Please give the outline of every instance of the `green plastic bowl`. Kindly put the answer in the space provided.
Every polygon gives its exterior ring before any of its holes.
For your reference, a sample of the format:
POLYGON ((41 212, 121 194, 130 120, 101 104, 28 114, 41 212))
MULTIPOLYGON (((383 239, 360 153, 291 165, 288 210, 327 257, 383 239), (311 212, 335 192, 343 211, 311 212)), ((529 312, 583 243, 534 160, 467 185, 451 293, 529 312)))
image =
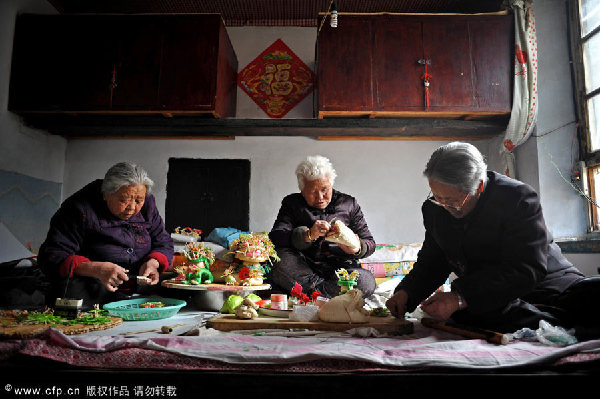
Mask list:
POLYGON ((186 301, 178 299, 155 297, 149 298, 139 298, 112 302, 104 305, 103 307, 111 316, 120 317, 125 321, 137 321, 156 320, 168 318, 174 316, 181 308, 187 304, 186 301), (140 305, 147 302, 162 302, 165 307, 155 308, 141 308, 140 305))

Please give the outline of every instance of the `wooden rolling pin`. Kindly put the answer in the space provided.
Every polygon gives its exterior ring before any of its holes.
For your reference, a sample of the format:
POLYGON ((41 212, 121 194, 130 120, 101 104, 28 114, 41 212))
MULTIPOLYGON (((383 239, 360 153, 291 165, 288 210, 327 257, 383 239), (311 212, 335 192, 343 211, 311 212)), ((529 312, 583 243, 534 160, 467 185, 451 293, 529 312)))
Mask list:
POLYGON ((479 339, 484 339, 488 342, 500 345, 504 345, 508 344, 509 340, 508 336, 504 334, 488 330, 486 330, 468 326, 463 326, 449 325, 444 321, 431 318, 421 318, 421 324, 427 327, 449 332, 468 338, 479 339))
POLYGON ((123 335, 133 335, 141 333, 152 332, 156 332, 160 331, 162 333, 166 334, 170 334, 173 330, 173 328, 180 326, 186 325, 188 323, 180 323, 182 324, 178 324, 166 326, 162 326, 161 328, 157 328, 144 330, 129 332, 124 332, 120 334, 123 335))

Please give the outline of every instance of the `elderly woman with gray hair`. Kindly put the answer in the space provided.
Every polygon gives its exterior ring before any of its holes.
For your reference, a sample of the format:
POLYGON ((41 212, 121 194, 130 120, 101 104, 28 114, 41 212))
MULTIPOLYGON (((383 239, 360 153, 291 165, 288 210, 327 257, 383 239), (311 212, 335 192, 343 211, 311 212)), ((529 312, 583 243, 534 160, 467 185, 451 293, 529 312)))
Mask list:
POLYGON ((150 191, 154 183, 140 166, 125 161, 114 165, 106 173, 105 178, 93 181, 65 200, 51 220, 49 232, 39 251, 38 262, 52 285, 46 302, 52 303, 56 297, 82 298, 86 307, 126 298, 137 290, 136 276, 142 276, 149 286, 159 283, 159 273, 167 269, 173 258, 173 242, 165 227, 150 191))
POLYGON ((541 320, 568 328, 574 327, 579 340, 600 335, 600 318, 589 315, 596 314, 600 300, 600 277, 586 277, 565 258, 546 226, 538 194, 528 185, 492 171, 488 171, 484 158, 477 148, 468 143, 453 142, 440 147, 432 153, 423 173, 431 190, 422 207, 425 235, 423 246, 411 272, 398 284, 395 294, 385 303, 393 315, 400 318, 420 305, 422 310, 433 317, 509 334, 523 328, 537 329, 541 320), (458 277, 451 282, 451 292, 435 291, 447 279, 451 272, 458 277))
POLYGON ((270 277, 274 289, 289 293, 296 282, 302 286, 305 293, 319 292, 326 297, 334 297, 340 293, 340 288, 337 284, 336 270, 342 268, 351 272, 355 270, 359 273, 357 289, 361 290, 365 298, 374 292, 376 285, 374 276, 367 270, 360 268, 358 259, 371 255, 375 249, 375 242, 370 232, 360 207, 355 198, 333 189, 336 173, 329 159, 317 155, 308 157, 296 167, 296 175, 300 192, 288 195, 283 200, 275 222, 269 235, 275 246, 281 260, 274 267, 270 277), (327 236, 332 234, 332 225, 336 219, 342 222, 358 237, 358 244, 354 247, 325 240, 327 236))

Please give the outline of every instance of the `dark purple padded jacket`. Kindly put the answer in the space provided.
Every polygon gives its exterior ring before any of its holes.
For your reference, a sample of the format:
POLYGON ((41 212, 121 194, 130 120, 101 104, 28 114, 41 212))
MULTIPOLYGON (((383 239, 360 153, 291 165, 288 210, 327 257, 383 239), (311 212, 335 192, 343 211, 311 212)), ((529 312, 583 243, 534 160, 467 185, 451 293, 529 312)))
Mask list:
POLYGON ((454 272, 458 277, 452 283, 452 290, 458 291, 465 299, 472 314, 480 314, 502 308, 517 297, 533 304, 543 303, 544 298, 561 293, 574 283, 585 277, 563 255, 546 227, 538 194, 528 185, 494 172, 488 172, 488 181, 473 211, 463 219, 456 219, 441 207, 426 200, 422 207, 425 230, 425 239, 412 270, 400 283, 395 290, 404 289, 408 294, 407 312, 412 312, 418 304, 432 293, 454 272))
POLYGON ((160 263, 159 272, 163 271, 169 267, 173 258, 173 242, 171 236, 165 229, 163 221, 156 207, 153 195, 147 193, 144 204, 139 213, 125 221, 118 218, 110 212, 101 192, 102 179, 99 179, 89 184, 65 200, 59 209, 51 219, 49 232, 45 241, 40 248, 38 261, 44 272, 49 278, 67 278, 72 263, 73 269, 85 261, 108 261, 119 265, 136 273, 141 264, 152 257, 160 263))
POLYGON ((328 206, 323 210, 311 207, 307 203, 301 193, 290 194, 283 199, 278 215, 269 235, 276 248, 281 247, 292 247, 298 249, 306 256, 314 261, 325 261, 332 256, 341 259, 355 260, 371 255, 375 249, 375 242, 359 205, 354 197, 333 189, 332 199, 328 206), (336 244, 325 240, 321 237, 313 243, 305 243, 302 238, 302 232, 313 226, 316 220, 322 220, 331 221, 334 217, 344 223, 361 239, 361 251, 355 256, 347 254, 336 244))

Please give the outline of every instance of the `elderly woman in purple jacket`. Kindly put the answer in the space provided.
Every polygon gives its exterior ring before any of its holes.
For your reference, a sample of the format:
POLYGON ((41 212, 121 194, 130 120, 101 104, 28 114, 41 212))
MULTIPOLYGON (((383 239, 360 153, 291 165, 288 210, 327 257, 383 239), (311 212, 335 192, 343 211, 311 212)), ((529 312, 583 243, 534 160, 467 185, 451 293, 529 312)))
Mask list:
POLYGON ((337 284, 338 277, 335 273, 336 269, 344 268, 350 273, 355 270, 359 273, 357 289, 361 290, 364 297, 371 296, 376 286, 375 279, 372 273, 358 265, 358 259, 371 255, 375 249, 375 242, 370 232, 360 207, 355 198, 333 189, 336 173, 331 163, 327 158, 318 155, 308 157, 297 166, 296 173, 300 192, 288 195, 283 200, 276 220, 269 235, 275 246, 281 260, 274 267, 270 277, 275 288, 289 293, 296 282, 302 286, 305 293, 320 292, 327 297, 333 297, 340 294, 340 288, 337 284), (359 237, 360 246, 355 248, 325 240, 331 229, 334 218, 341 221, 359 237))
POLYGON ((51 220, 49 232, 39 251, 38 260, 47 278, 51 281, 50 302, 56 297, 84 298, 84 307, 125 298, 136 290, 136 276, 143 276, 149 285, 156 285, 159 281, 159 274, 170 266, 173 256, 173 241, 165 229, 163 221, 156 207, 154 198, 150 193, 153 183, 144 169, 134 164, 123 162, 112 166, 107 172, 103 180, 97 180, 87 185, 67 199, 63 203, 51 220))

